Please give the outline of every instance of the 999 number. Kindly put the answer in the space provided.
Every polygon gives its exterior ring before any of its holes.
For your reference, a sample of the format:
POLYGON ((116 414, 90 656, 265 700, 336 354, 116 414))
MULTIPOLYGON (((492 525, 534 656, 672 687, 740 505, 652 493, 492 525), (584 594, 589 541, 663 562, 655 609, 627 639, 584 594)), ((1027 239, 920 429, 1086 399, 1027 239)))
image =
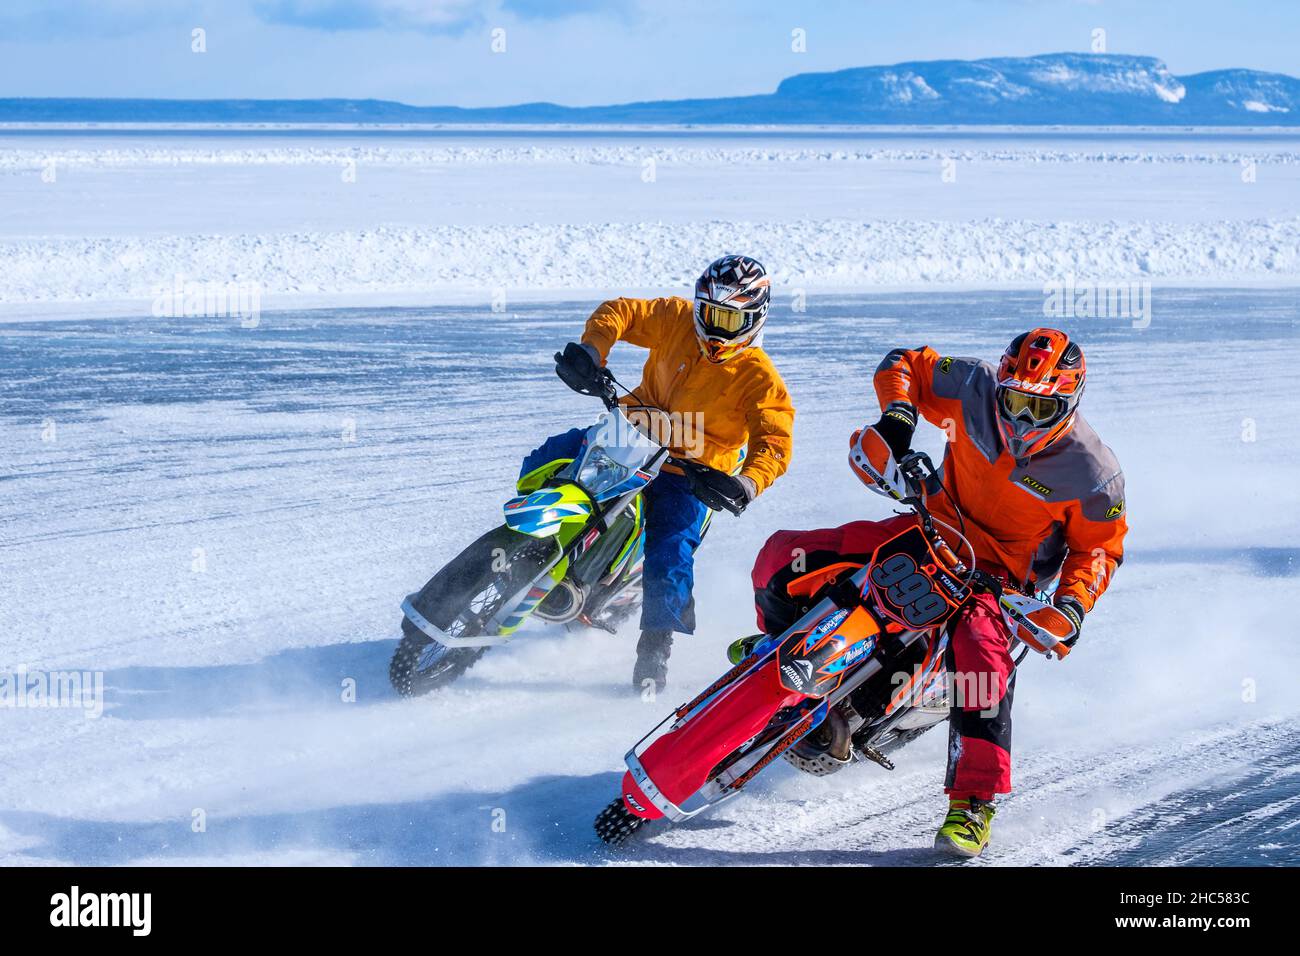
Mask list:
POLYGON ((887 600, 896 607, 902 618, 911 626, 920 628, 929 625, 942 617, 948 609, 949 605, 935 588, 932 581, 921 572, 915 560, 907 553, 895 553, 874 566, 870 573, 870 578, 883 592, 887 600))

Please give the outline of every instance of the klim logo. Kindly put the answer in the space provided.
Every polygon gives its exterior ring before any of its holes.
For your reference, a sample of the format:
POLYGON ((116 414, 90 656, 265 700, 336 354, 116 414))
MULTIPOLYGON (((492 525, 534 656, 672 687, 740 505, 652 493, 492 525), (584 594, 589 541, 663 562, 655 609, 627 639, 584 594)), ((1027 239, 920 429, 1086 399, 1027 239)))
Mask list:
POLYGON ((1028 475, 1022 477, 1021 482, 1026 486, 1044 497, 1050 496, 1052 489, 1028 475))

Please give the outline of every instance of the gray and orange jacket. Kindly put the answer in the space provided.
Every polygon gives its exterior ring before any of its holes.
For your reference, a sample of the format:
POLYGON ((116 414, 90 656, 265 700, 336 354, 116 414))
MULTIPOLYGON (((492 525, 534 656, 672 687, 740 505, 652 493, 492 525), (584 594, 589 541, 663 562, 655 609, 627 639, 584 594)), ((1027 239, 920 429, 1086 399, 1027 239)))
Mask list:
POLYGON ((1049 448, 1027 460, 1017 461, 1007 453, 999 436, 996 415, 996 370, 990 363, 976 359, 943 357, 928 347, 890 351, 878 368, 873 381, 882 410, 892 402, 908 401, 928 421, 945 430, 949 438, 941 470, 944 493, 932 494, 928 503, 936 517, 957 528, 959 523, 952 504, 959 506, 978 566, 1005 574, 1017 584, 1044 583, 1059 571, 1058 596, 1071 595, 1090 611, 1123 558, 1123 541, 1127 531, 1122 471, 1113 453, 1078 413, 1072 429, 1049 448))

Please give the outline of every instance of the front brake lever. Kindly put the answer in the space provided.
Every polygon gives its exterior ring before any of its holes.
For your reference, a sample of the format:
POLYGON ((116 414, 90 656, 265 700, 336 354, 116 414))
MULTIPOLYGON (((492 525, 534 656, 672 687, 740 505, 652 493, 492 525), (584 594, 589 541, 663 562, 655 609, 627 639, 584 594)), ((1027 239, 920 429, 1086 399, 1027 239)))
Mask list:
POLYGON ((912 487, 914 494, 907 500, 914 501, 924 501, 926 481, 936 473, 933 464, 927 453, 916 451, 905 456, 898 464, 899 469, 912 487))

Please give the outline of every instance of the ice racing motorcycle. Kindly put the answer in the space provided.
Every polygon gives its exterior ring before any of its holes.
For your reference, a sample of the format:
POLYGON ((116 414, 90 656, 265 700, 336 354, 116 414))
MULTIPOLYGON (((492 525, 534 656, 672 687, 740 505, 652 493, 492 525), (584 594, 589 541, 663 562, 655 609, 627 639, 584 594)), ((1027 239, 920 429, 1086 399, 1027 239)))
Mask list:
POLYGON ((665 447, 649 436, 663 433, 647 425, 655 409, 624 407, 617 402, 614 376, 596 369, 591 389, 565 378, 572 388, 602 399, 607 410, 586 432, 576 458, 556 460, 520 479, 518 494, 504 504, 504 524, 484 534, 403 601, 402 639, 391 661, 389 675, 394 688, 404 696, 422 695, 456 680, 492 646, 506 643, 528 618, 573 626, 595 626, 612 632, 640 606, 645 522, 642 493, 669 461, 687 476, 696 495, 716 509, 719 499, 710 493, 711 481, 723 473, 694 461, 671 457, 665 447))
POLYGON ((892 770, 889 754, 948 717, 945 658, 949 626, 977 592, 995 593, 1015 641, 1021 643, 1017 664, 1029 650, 1064 658, 1077 634, 1072 622, 1051 604, 1017 591, 975 567, 973 551, 963 535, 933 518, 926 506, 926 490, 937 482, 935 468, 925 453, 911 453, 897 463, 881 435, 870 427, 859 434, 850 453, 851 463, 872 489, 912 508, 917 522, 878 546, 866 564, 840 563, 810 572, 804 612, 780 634, 758 635, 732 645, 739 662, 693 699, 679 707, 628 752, 620 795, 596 817, 595 831, 607 844, 618 845, 650 820, 683 821, 735 795, 780 756, 807 772, 823 776, 855 761, 870 761, 892 770))

